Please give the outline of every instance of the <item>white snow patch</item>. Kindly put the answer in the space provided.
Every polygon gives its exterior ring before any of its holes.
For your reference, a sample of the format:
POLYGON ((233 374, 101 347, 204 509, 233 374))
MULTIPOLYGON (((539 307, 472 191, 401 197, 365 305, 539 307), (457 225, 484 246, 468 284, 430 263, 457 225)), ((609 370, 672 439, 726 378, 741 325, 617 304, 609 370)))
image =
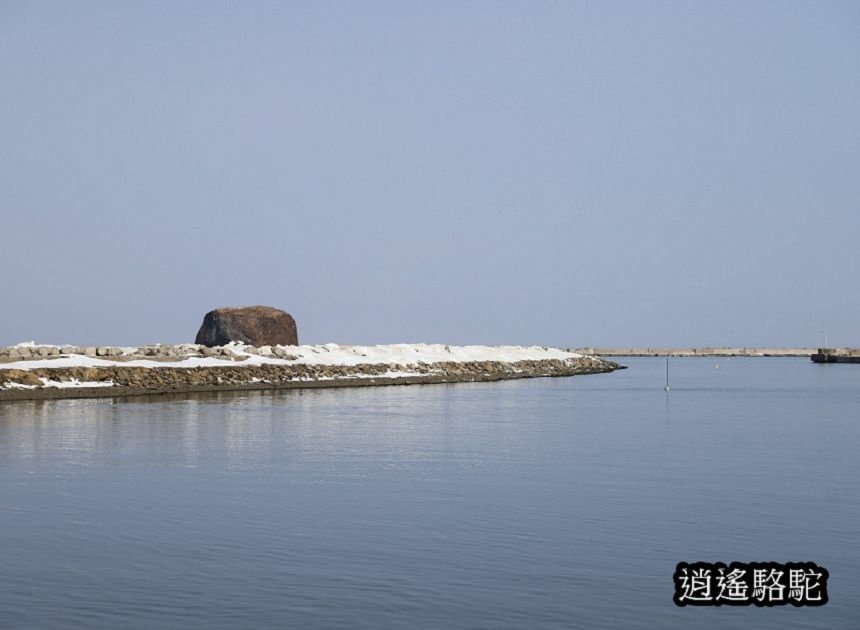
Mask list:
POLYGON ((3 384, 2 389, 36 389, 37 385, 30 385, 14 382, 10 382, 8 381, 3 384))
POLYGON ((293 377, 291 381, 331 381, 365 379, 398 378, 409 377, 429 376, 433 373, 425 373, 387 370, 385 373, 380 374, 364 373, 355 373, 336 376, 319 376, 293 377))
POLYGON ((423 373, 417 372, 399 371, 389 370, 381 374, 357 374, 356 378, 368 378, 372 379, 381 378, 394 378, 411 377, 432 376, 438 372, 429 372, 423 373))
POLYGON ((379 375, 362 375, 363 378, 392 378, 409 377, 424 376, 428 376, 431 374, 424 374, 416 372, 395 371, 389 370, 383 374, 379 375))
POLYGON ((111 387, 116 384, 112 381, 80 381, 77 379, 72 379, 68 381, 56 381, 41 376, 42 386, 25 384, 8 381, 4 383, 0 389, 18 389, 33 390, 41 387, 52 388, 80 388, 111 387))
POLYGON ((40 379, 43 383, 43 387, 60 388, 81 388, 86 387, 90 388, 103 387, 110 387, 114 386, 114 381, 80 381, 77 379, 71 379, 68 381, 56 381, 43 377, 40 379))

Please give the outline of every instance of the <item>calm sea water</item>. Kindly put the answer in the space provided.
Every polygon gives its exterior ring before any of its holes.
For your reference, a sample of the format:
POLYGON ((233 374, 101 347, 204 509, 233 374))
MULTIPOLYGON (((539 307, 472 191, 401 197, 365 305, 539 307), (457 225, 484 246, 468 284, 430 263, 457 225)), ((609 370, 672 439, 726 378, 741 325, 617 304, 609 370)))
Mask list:
POLYGON ((631 369, 607 375, 497 383, 223 395, 194 397, 0 404, 0 628, 859 628, 860 617, 860 365, 819 366, 802 359, 735 359, 673 359, 671 393, 663 392, 663 359, 624 359, 631 369), (830 569, 830 603, 822 608, 676 608, 672 602, 674 566, 679 561, 813 561, 830 569))

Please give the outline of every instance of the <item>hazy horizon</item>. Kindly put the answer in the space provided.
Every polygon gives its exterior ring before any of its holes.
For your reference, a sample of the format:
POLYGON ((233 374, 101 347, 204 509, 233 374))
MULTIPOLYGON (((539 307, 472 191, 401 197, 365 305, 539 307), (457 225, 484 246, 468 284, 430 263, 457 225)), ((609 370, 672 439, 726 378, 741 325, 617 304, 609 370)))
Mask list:
POLYGON ((301 343, 427 343, 675 347, 727 346, 818 347, 826 329, 830 346, 860 346, 857 244, 860 228, 860 5, 852 2, 367 3, 56 3, 0 1, 0 209, 3 306, 0 317, 0 345, 22 342, 122 345, 192 341, 205 313, 217 307, 267 304, 294 314, 301 343))

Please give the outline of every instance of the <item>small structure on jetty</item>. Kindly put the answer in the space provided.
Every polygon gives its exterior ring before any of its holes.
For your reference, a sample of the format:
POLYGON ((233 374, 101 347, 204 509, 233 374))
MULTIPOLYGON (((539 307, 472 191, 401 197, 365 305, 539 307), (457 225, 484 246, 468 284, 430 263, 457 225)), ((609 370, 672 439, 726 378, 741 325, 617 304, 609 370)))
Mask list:
POLYGON ((860 349, 850 348, 843 349, 819 348, 816 353, 811 355, 811 360, 816 363, 860 363, 860 349))

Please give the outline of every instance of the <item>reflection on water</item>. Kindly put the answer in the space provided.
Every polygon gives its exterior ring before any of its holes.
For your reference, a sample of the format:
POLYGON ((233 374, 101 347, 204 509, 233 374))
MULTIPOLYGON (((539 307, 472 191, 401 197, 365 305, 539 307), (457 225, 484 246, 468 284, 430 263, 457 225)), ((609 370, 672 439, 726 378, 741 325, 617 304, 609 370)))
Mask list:
POLYGON ((854 418, 860 401, 859 372, 788 359, 690 360, 673 361, 671 393, 663 392, 664 361, 626 360, 631 369, 610 375, 483 384, 207 394, 143 398, 27 402, 0 405, 0 535, 0 627, 365 627, 848 628, 858 619, 860 567, 857 445, 860 429, 854 418), (820 610, 677 609, 671 604, 673 567, 679 560, 811 560, 831 570, 831 604, 820 610))
POLYGON ((21 402, 0 407, 0 438, 8 464, 19 458, 56 468, 130 464, 140 455, 136 448, 146 445, 146 461, 152 465, 181 463, 185 466, 209 465, 242 466, 244 462, 252 466, 289 452, 294 464, 307 459, 383 457, 391 461, 418 461, 446 457, 465 441, 480 437, 468 443, 468 453, 487 451, 505 459, 534 446, 534 438, 515 427, 517 408, 529 403, 518 396, 497 395, 512 383, 492 385, 475 385, 468 395, 453 386, 434 386, 430 397, 422 387, 262 392, 232 392, 107 399, 21 402), (495 390, 493 396, 478 395, 479 406, 461 406, 488 388, 495 390), (469 411, 468 427, 452 415, 469 411))

